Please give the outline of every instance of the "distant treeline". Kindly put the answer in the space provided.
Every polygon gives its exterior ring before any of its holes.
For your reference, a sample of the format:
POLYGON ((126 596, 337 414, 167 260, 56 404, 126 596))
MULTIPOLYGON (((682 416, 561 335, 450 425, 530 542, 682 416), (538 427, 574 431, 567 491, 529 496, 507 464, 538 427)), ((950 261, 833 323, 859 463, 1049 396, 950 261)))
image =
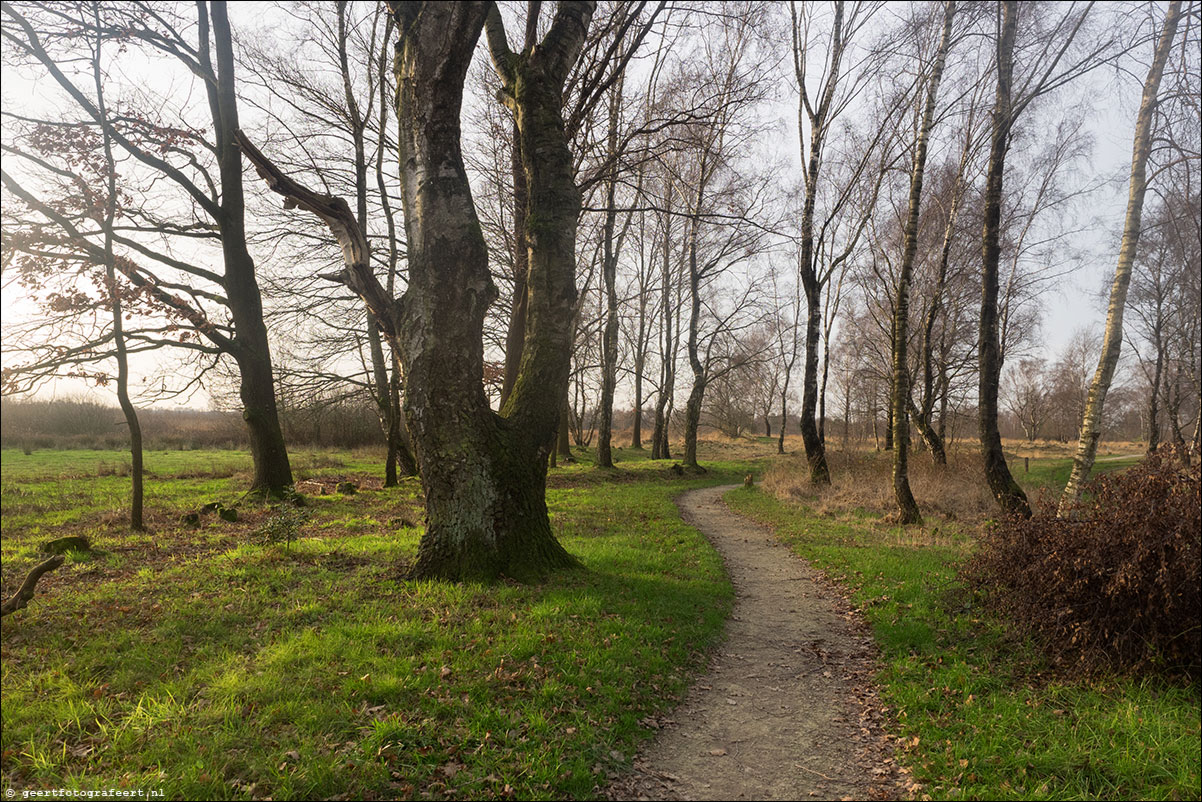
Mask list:
MULTIPOLYGON (((39 449, 117 449, 129 447, 124 419, 119 408, 84 399, 67 399, 50 401, 18 400, 0 398, 0 446, 6 448, 39 449)), ((144 409, 138 412, 147 449, 184 450, 215 448, 244 449, 250 447, 240 413, 224 411, 144 409)), ((351 448, 381 443, 380 424, 368 403, 344 402, 281 409, 281 420, 288 445, 351 448)))

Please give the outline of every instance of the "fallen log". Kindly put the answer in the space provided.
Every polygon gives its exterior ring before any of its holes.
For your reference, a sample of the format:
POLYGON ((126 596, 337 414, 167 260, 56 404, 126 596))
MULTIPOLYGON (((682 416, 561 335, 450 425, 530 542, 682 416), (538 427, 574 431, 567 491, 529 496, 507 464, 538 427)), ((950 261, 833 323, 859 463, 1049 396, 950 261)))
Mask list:
POLYGON ((64 560, 63 555, 58 554, 35 566, 26 577, 17 593, 3 603, 0 607, 0 617, 6 616, 11 613, 26 606, 33 597, 36 586, 43 575, 61 566, 64 560))

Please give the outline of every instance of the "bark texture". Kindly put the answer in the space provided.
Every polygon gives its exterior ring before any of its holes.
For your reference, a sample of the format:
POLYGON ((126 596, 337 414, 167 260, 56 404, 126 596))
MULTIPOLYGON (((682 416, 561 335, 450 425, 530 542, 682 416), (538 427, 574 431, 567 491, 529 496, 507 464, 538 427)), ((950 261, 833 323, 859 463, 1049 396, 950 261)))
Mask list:
POLYGON ((1169 4, 1150 70, 1146 79, 1136 125, 1127 209, 1117 266, 1112 284, 1102 354, 1091 384, 1082 422, 1078 445, 1069 479, 1059 502, 1058 515, 1064 517, 1077 505, 1093 465, 1100 436, 1103 407, 1120 354, 1123 334, 1123 318, 1132 271, 1141 231, 1142 210, 1147 187, 1147 165, 1153 142, 1155 111, 1160 83, 1176 31, 1181 9, 1180 0, 1174 0, 1169 4))
POLYGON ((979 327, 979 434, 987 483, 1000 506, 1008 512, 1030 517, 1031 511, 1026 496, 1009 471, 1002 447, 998 421, 998 398, 1002 362, 999 335, 998 298, 999 294, 1000 222, 1004 169, 1013 118, 1011 93, 1018 4, 1015 0, 1006 0, 1002 5, 1002 19, 997 51, 998 80, 992 122, 990 155, 984 203, 982 297, 979 327))
POLYGON ((901 524, 922 523, 922 518, 910 487, 908 476, 910 381, 908 366, 908 347, 909 294, 917 248, 920 209, 929 138, 933 127, 938 91, 950 43, 955 10, 954 0, 948 0, 945 7, 941 39, 925 92, 925 99, 912 168, 907 220, 904 233, 904 247, 895 299, 893 327, 892 403, 894 448, 892 477, 901 524))
POLYGON ((523 167, 529 189, 527 232, 529 264, 525 334, 518 373, 500 415, 490 408, 483 384, 483 321, 487 309, 497 296, 460 149, 460 112, 465 74, 487 17, 498 14, 490 2, 389 3, 399 34, 395 62, 402 184, 409 267, 409 288, 396 300, 379 283, 368 265, 366 240, 344 200, 310 192, 283 175, 243 139, 243 148, 272 188, 325 220, 343 247, 345 268, 336 278, 362 296, 403 361, 405 373, 404 409, 425 494, 426 528, 411 576, 452 580, 491 580, 503 575, 529 581, 575 563, 552 534, 545 503, 545 478, 567 381, 576 291, 574 241, 580 198, 573 181, 560 104, 563 77, 580 47, 593 4, 564 4, 535 54, 501 54, 512 81, 506 84, 522 139, 523 167))

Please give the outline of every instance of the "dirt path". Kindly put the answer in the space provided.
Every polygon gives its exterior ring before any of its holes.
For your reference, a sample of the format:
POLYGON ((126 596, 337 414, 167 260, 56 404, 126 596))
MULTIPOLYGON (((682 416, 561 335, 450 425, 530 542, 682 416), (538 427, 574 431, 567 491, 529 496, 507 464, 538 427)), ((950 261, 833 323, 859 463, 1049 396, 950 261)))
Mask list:
POLYGON ((776 539, 769 530, 729 511, 721 499, 728 486, 687 492, 677 501, 685 520, 700 529, 722 554, 736 591, 735 606, 727 627, 727 641, 718 648, 707 674, 699 679, 685 700, 664 723, 663 732, 636 757, 634 774, 616 780, 607 791, 614 799, 878 799, 898 796, 898 779, 889 744, 879 725, 880 715, 869 679, 873 663, 872 641, 836 590, 776 539))

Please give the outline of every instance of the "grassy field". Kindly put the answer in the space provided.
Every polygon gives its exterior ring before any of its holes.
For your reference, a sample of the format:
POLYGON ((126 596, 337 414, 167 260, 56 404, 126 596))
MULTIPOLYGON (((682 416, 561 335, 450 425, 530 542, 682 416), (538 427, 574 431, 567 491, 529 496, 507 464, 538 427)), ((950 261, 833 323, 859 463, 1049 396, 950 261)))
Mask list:
MULTIPOLYGON (((30 607, 4 620, 2 778, 14 790, 119 788, 161 791, 166 798, 587 798, 628 763, 650 720, 673 705, 722 633, 732 594, 716 553, 680 520, 671 497, 691 486, 738 482, 775 448, 774 440, 701 444, 706 476, 686 480, 628 450, 615 471, 596 470, 586 460, 551 471, 548 498, 556 532, 586 567, 541 585, 451 586, 405 581, 399 570, 415 554, 422 516, 415 481, 385 492, 380 485, 378 453, 297 452, 292 463, 310 502, 305 508, 271 507, 241 499, 251 470, 247 455, 220 450, 148 453, 148 534, 130 534, 120 518, 128 490, 128 458, 116 452, 4 451, 1 456, 3 588, 10 593, 49 537, 86 533, 99 551, 75 556, 44 581, 30 607), (207 514, 197 528, 181 524, 180 516, 212 501, 239 509, 236 523, 207 514), (330 492, 340 480, 358 484, 354 496, 330 492)), ((1120 679, 1066 684, 1045 673, 1037 656, 979 615, 956 589, 955 568, 972 547, 976 529, 969 521, 932 520, 927 528, 898 529, 870 506, 818 515, 802 499, 782 502, 755 488, 730 495, 733 507, 774 525, 785 542, 843 582, 872 625, 883 652, 882 690, 895 718, 899 756, 933 798, 1193 798, 1199 795, 1199 691, 1120 679)), ((1070 460, 1057 453, 1011 464, 1029 490, 1058 489, 1070 460)))
MULTIPOLYGON (((801 501, 780 500, 758 488, 733 490, 726 498, 734 509, 769 524, 797 552, 843 584, 870 623, 882 651, 881 693, 896 719, 899 756, 922 786, 925 799, 1197 799, 1202 793, 1199 689, 1146 680, 1113 678, 1068 682, 1056 678, 1033 649, 1013 638, 973 606, 970 595, 959 591, 955 571, 973 547, 975 527, 939 521, 905 529, 888 524, 885 515, 859 509, 853 514, 817 515, 801 501)), ((1012 468, 1029 493, 1056 496, 1072 463, 1066 456, 1032 459, 1028 473, 1012 461, 1012 468)), ((1135 459, 1109 459, 1098 467, 1116 471, 1135 459)))
POLYGON ((558 536, 586 567, 542 585, 456 586, 405 581, 397 571, 416 552, 420 518, 415 481, 386 492, 366 473, 379 467, 367 454, 296 454, 297 474, 321 483, 354 480, 363 488, 356 495, 313 495, 301 510, 238 503, 250 467, 246 456, 223 452, 158 452, 147 455, 150 534, 130 535, 118 516, 128 487, 116 452, 5 452, 3 456, 3 565, 6 590, 34 563, 39 542, 56 535, 87 534, 99 552, 73 558, 44 581, 30 607, 6 619, 3 631, 3 781, 15 791, 52 788, 161 790, 167 798, 589 797, 610 771, 626 766, 649 718, 671 706, 722 631, 732 592, 715 551, 679 519, 671 498, 687 487, 740 480, 749 467, 738 460, 714 463, 704 479, 680 480, 661 463, 632 459, 607 472, 580 463, 553 471, 549 502, 558 536), (206 515, 198 529, 180 525, 178 516, 212 500, 239 507, 237 523, 206 515), (296 534, 265 543, 267 531, 296 534))

